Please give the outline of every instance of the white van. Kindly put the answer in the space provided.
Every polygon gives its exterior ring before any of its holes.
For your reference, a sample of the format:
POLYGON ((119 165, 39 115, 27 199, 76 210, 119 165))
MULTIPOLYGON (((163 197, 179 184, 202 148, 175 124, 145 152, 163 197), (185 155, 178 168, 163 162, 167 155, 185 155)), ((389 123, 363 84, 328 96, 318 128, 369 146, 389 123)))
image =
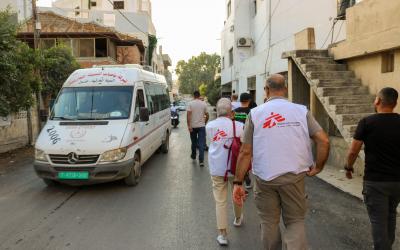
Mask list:
POLYGON ((97 183, 123 179, 127 185, 133 186, 137 184, 141 175, 141 167, 148 158, 158 149, 164 153, 168 152, 171 127, 170 116, 170 103, 165 77, 143 70, 139 65, 111 65, 77 70, 67 79, 56 100, 48 121, 39 136, 35 146, 35 156, 34 167, 37 174, 48 185, 60 182, 76 185, 97 183))

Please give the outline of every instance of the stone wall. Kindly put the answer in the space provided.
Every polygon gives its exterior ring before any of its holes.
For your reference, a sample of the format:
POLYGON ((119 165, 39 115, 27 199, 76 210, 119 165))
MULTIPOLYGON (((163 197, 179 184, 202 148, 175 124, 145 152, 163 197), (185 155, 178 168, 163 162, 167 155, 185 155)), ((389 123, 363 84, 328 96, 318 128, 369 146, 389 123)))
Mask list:
POLYGON ((38 119, 36 108, 31 108, 31 127, 29 126, 28 121, 28 115, 26 111, 22 111, 18 113, 10 115, 9 117, 0 117, 1 120, 0 125, 0 153, 1 153, 16 149, 23 147, 29 144, 30 139, 32 145, 35 142, 39 132, 38 119))
POLYGON ((98 58, 100 59, 92 58, 77 58, 77 62, 80 64, 81 68, 90 68, 95 65, 109 65, 116 64, 116 60, 115 62, 112 58, 103 59, 105 58, 98 58))
MULTIPOLYGON (((338 170, 342 170, 346 162, 349 146, 347 142, 341 137, 334 136, 330 136, 330 153, 329 158, 327 164, 338 169, 338 170)), ((364 161, 359 157, 356 162, 355 161, 354 167, 356 174, 361 175, 363 175, 364 169, 364 161)))
POLYGON ((136 46, 117 46, 117 62, 120 64, 140 64, 141 62, 141 54, 139 48, 136 46))
MULTIPOLYGON (((361 79, 363 85, 368 86, 370 93, 375 95, 378 91, 384 87, 392 87, 396 89, 400 92, 400 48, 394 51, 395 58, 394 59, 394 71, 390 72, 382 73, 381 71, 382 57, 382 53, 378 53, 361 57, 351 58, 346 61, 349 69, 355 72, 357 78, 361 79)), ((398 105, 394 111, 400 113, 400 105, 398 105)))
MULTIPOLYGON (((362 84, 369 87, 370 93, 374 95, 383 87, 392 87, 400 91, 400 0, 364 0, 353 7, 348 9, 346 13, 346 23, 347 27, 346 40, 336 44, 330 48, 330 53, 334 56, 335 60, 341 60, 346 62, 349 70, 354 71, 356 77, 362 80, 362 84), (393 72, 386 72, 382 70, 384 62, 384 54, 389 52, 394 54, 394 68, 393 72)), ((398 106, 395 111, 400 113, 400 106, 398 106)))

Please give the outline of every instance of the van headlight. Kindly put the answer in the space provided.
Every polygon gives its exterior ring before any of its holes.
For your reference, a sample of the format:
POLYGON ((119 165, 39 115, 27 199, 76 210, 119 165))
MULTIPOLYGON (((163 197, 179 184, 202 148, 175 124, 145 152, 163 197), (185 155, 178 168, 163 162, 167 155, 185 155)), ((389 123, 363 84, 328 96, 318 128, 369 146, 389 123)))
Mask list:
POLYGON ((127 152, 127 148, 125 147, 126 148, 121 148, 104 152, 101 156, 100 162, 113 162, 118 161, 124 158, 127 152))
POLYGON ((35 160, 37 161, 48 162, 46 155, 44 151, 39 149, 35 149, 35 160))

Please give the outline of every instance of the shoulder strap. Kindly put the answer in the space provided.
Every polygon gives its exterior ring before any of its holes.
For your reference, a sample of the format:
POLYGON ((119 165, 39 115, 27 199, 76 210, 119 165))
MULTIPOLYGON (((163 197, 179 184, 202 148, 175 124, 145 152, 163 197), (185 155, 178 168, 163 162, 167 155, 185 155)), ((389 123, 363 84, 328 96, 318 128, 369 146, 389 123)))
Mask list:
POLYGON ((235 139, 236 137, 236 129, 235 122, 236 121, 232 120, 233 126, 233 135, 235 139))

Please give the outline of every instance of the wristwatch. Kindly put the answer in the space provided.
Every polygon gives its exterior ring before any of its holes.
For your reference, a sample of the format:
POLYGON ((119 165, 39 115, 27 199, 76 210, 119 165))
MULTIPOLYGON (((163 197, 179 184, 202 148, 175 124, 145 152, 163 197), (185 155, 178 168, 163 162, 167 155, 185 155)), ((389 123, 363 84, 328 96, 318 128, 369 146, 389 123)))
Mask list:
POLYGON ((239 185, 239 186, 243 185, 243 181, 233 181, 233 185, 239 185))
POLYGON ((348 171, 353 171, 354 170, 353 167, 350 167, 346 164, 344 167, 345 170, 348 171))

